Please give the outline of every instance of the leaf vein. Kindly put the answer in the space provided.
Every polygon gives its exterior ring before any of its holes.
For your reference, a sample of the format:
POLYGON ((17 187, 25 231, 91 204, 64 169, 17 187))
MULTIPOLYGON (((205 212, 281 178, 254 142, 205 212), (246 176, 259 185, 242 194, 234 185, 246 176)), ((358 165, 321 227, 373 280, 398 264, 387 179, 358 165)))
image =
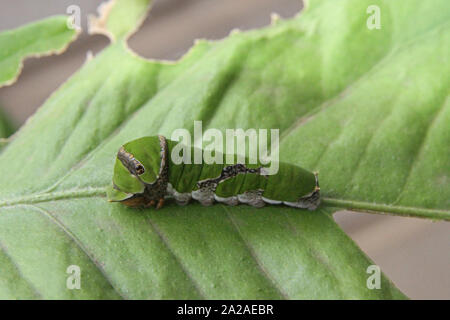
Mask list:
POLYGON ((123 293, 119 291, 113 283, 112 279, 106 274, 106 272, 100 263, 82 242, 82 241, 73 234, 66 225, 65 225, 58 219, 52 214, 49 211, 37 206, 33 205, 25 205, 39 212, 46 217, 53 223, 73 242, 77 245, 99 271, 105 279, 110 285, 116 293, 124 299, 128 299, 123 293))
POLYGON ((249 252, 251 257, 252 257, 261 273, 267 278, 272 285, 278 292, 282 298, 288 300, 289 297, 283 290, 274 278, 270 274, 265 268, 262 263, 259 259, 254 249, 242 234, 242 233, 237 223, 227 208, 223 205, 221 205, 224 210, 228 216, 230 220, 232 225, 249 252))
POLYGON ((201 290, 199 285, 198 283, 188 271, 186 267, 183 264, 180 259, 176 254, 175 252, 169 244, 167 239, 160 229, 158 228, 154 222, 153 223, 149 217, 148 221, 154 232, 157 234, 161 241, 170 253, 174 258, 177 263, 183 271, 194 287, 202 298, 206 299, 206 294, 201 290))
POLYGON ((2 242, 0 240, 0 249, 4 254, 14 267, 22 280, 26 282, 30 288, 37 297, 37 298, 41 299, 42 297, 41 293, 39 291, 33 284, 30 280, 26 279, 22 273, 18 265, 14 259, 10 256, 6 248, 2 242))
POLYGON ((435 113, 435 114, 429 123, 427 127, 426 132, 423 136, 423 138, 418 148, 412 164, 410 166, 407 176, 399 194, 393 203, 396 204, 400 201, 402 196, 407 189, 407 187, 415 168, 419 164, 419 159, 423 153, 425 148, 428 137, 432 129, 436 123, 439 117, 444 112, 449 96, 447 96, 442 105, 435 113))

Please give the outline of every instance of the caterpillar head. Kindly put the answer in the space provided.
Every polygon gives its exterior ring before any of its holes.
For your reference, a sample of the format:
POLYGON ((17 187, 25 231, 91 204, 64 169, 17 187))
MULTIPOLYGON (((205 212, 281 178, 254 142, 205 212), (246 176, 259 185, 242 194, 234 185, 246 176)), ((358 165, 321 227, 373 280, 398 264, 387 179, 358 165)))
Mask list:
POLYGON ((123 201, 137 195, 145 193, 145 185, 155 183, 159 174, 161 163, 161 151, 158 137, 144 137, 127 143, 120 148, 117 154, 114 169, 112 184, 108 189, 107 194, 109 201, 123 201))

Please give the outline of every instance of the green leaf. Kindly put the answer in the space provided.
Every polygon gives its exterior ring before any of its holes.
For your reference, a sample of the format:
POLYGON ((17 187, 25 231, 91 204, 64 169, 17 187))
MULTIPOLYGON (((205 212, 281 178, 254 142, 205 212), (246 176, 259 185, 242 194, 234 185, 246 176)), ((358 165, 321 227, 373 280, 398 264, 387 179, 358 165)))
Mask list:
POLYGON ((68 28, 67 20, 67 16, 55 16, 53 17, 12 30, 5 31, 0 34, 0 86, 9 85, 15 82, 22 68, 23 60, 28 57, 36 57, 54 54, 59 54, 64 51, 70 42, 74 41, 77 35, 77 30, 68 28))
POLYGON ((0 156, 0 260, 9 272, 0 274, 0 296, 7 298, 27 297, 58 298, 292 298, 405 298, 383 275, 380 290, 369 290, 366 285, 368 265, 373 264, 341 230, 332 219, 331 213, 340 205, 361 209, 420 215, 421 210, 430 210, 433 218, 449 218, 448 148, 450 107, 448 101, 449 6, 447 0, 428 2, 411 0, 406 4, 393 1, 378 1, 382 15, 382 29, 368 30, 366 9, 374 1, 352 0, 339 1, 315 1, 300 17, 287 21, 279 21, 265 29, 233 34, 219 42, 200 41, 179 63, 168 63, 145 60, 132 53, 120 39, 87 64, 58 90, 20 131, 0 156), (144 135, 162 134, 168 136, 177 128, 192 129, 194 120, 203 120, 203 128, 279 128, 282 135, 280 158, 320 172, 322 194, 330 205, 313 212, 275 206, 256 209, 246 206, 228 207, 220 205, 204 208, 195 203, 183 208, 169 203, 161 210, 132 210, 121 205, 108 203, 104 197, 105 187, 110 183, 116 151, 121 144, 144 135), (66 269, 70 265, 81 266, 81 290, 68 290, 66 269))
MULTIPOLYGON (((317 53, 323 62, 320 83, 323 90, 331 94, 286 130, 281 145, 281 157, 321 172, 321 184, 326 192, 324 204, 354 209, 450 220, 450 167, 448 161, 450 154, 450 101, 449 97, 450 77, 448 71, 450 67, 450 3, 446 1, 436 1, 424 3, 417 1, 408 1, 408 5, 395 4, 385 1, 379 3, 382 16, 382 29, 377 31, 361 27, 364 23, 364 18, 351 12, 361 12, 369 4, 363 1, 358 2, 352 10, 353 1, 347 1, 342 8, 343 14, 335 16, 334 21, 347 27, 355 26, 351 35, 341 31, 328 42, 328 51, 317 53), (344 88, 337 85, 347 77, 344 88)), ((328 3, 316 9, 323 11, 328 3)), ((325 33, 328 29, 317 27, 325 33)))
MULTIPOLYGON (((0 139, 6 138, 12 134, 14 130, 14 127, 10 120, 6 115, 0 107, 0 139)), ((0 140, 0 149, 2 146, 2 140, 0 140)))

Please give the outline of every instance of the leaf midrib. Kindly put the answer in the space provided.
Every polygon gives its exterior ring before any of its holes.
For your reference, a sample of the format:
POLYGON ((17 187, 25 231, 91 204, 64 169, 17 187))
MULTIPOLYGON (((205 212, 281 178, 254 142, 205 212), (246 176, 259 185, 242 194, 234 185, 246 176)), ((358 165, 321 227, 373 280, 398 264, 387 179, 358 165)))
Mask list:
MULTIPOLYGON (((326 197, 322 197, 322 206, 330 208, 344 208, 349 210, 360 211, 371 213, 383 213, 439 220, 446 220, 450 221, 450 210, 430 209, 421 207, 392 205, 373 202, 353 200, 349 199, 326 197)), ((106 187, 91 188, 75 189, 61 191, 26 195, 8 200, 0 200, 0 208, 5 207, 14 207, 20 205, 28 205, 37 203, 84 198, 91 198, 95 197, 106 198, 106 187)))

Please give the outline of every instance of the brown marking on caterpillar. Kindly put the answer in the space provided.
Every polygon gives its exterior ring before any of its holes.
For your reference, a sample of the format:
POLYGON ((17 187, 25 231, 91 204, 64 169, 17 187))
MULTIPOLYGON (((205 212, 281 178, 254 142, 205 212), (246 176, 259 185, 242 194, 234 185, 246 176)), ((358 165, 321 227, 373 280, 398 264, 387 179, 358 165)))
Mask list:
POLYGON ((309 210, 314 210, 319 206, 320 202, 320 190, 318 178, 318 173, 314 171, 316 185, 313 191, 310 193, 302 197, 296 202, 282 202, 285 204, 289 206, 300 208, 305 208, 309 210))
POLYGON ((161 176, 168 175, 168 167, 167 162, 168 148, 167 141, 165 137, 161 135, 158 136, 160 143, 160 150, 161 156, 160 169, 158 177, 161 176))
MULTIPOLYGON (((234 164, 236 165, 231 165, 224 168, 223 169, 219 177, 215 178, 207 179, 197 182, 198 190, 192 191, 192 198, 200 202, 201 204, 206 206, 211 205, 216 201, 223 201, 218 199, 220 198, 215 193, 218 184, 242 173, 244 174, 247 173, 261 174, 261 167, 256 169, 248 169, 245 165, 241 164, 234 164)), ((232 203, 230 201, 224 199, 228 205, 232 203)), ((235 202, 239 200, 235 196, 235 201, 233 199, 233 203, 237 203, 235 202)))
POLYGON ((143 165, 136 159, 135 159, 134 155, 124 150, 123 145, 119 150, 117 156, 118 158, 131 174, 137 176, 141 175, 145 173, 145 169, 143 165))
POLYGON ((145 189, 144 193, 145 197, 149 200, 153 200, 158 203, 159 208, 165 203, 160 201, 162 198, 163 200, 167 193, 167 189, 169 178, 169 171, 167 159, 168 157, 168 146, 166 138, 160 134, 159 139, 160 143, 161 157, 159 173, 155 182, 151 184, 145 183, 145 189))
POLYGON ((197 185, 199 189, 206 188, 214 186, 214 191, 219 183, 236 176, 239 174, 252 173, 257 174, 261 174, 262 167, 254 169, 249 169, 243 164, 236 164, 225 167, 222 171, 220 176, 216 178, 208 179, 198 182, 197 185))

